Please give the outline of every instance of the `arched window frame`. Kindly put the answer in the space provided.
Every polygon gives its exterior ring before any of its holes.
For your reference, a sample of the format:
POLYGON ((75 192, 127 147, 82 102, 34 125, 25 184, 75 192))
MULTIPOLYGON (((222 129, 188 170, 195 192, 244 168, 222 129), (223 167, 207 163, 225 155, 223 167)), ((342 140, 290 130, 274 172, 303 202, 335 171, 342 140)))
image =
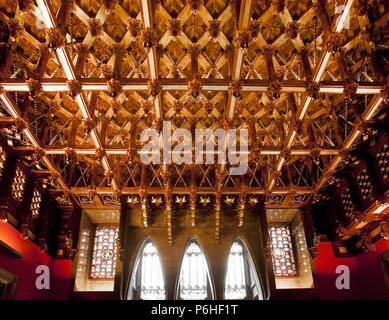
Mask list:
POLYGON ((215 300, 216 298, 215 291, 215 287, 212 275, 210 271, 208 260, 206 253, 198 240, 194 237, 190 239, 189 239, 181 256, 182 256, 179 267, 179 271, 177 275, 174 299, 179 301, 180 297, 180 281, 183 263, 184 261, 185 255, 191 243, 195 243, 198 246, 202 253, 204 257, 206 266, 206 272, 209 288, 207 287, 209 291, 211 296, 209 300, 215 300))
POLYGON ((130 294, 131 286, 133 282, 133 277, 138 273, 140 266, 142 256, 147 245, 150 243, 154 246, 157 252, 157 254, 160 260, 160 265, 161 269, 164 288, 165 294, 165 301, 167 298, 167 294, 166 279, 163 266, 157 245, 155 243, 152 238, 146 238, 141 244, 139 247, 137 252, 138 252, 134 262, 133 267, 130 273, 129 279, 127 283, 126 293, 125 297, 129 300, 136 300, 132 298, 131 299, 130 294))
POLYGON ((223 299, 227 300, 225 295, 226 293, 225 287, 226 289, 226 284, 228 269, 228 265, 230 254, 232 247, 235 243, 238 243, 242 248, 242 252, 243 256, 247 261, 249 268, 252 267, 251 268, 253 272, 254 281, 260 291, 262 298, 262 300, 266 299, 265 288, 263 284, 262 278, 259 272, 256 264, 253 259, 249 248, 245 241, 240 237, 236 237, 232 242, 229 250, 228 253, 226 261, 226 267, 223 285, 223 299))

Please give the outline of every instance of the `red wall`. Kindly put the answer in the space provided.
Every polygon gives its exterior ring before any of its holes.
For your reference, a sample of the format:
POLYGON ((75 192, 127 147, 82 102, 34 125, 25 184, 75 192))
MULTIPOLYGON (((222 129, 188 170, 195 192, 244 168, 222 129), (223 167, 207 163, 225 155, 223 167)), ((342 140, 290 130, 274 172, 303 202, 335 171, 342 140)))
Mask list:
POLYGON ((364 253, 355 257, 347 258, 336 258, 333 253, 332 246, 330 242, 319 243, 318 252, 315 262, 316 269, 315 282, 317 288, 321 299, 389 299, 389 290, 384 283, 383 272, 378 261, 378 256, 384 251, 389 249, 389 241, 385 240, 381 240, 376 243, 377 253, 364 253), (336 278, 340 275, 335 273, 336 267, 340 265, 345 265, 349 267, 350 271, 350 290, 338 290, 335 284, 336 278))
POLYGON ((15 298, 19 300, 24 299, 66 299, 68 296, 71 274, 71 261, 67 260, 56 260, 40 250, 35 244, 28 240, 24 240, 16 229, 7 223, 0 222, 0 239, 22 255, 23 259, 12 258, 0 250, 0 266, 10 272, 13 273, 19 277, 19 282, 15 298), (51 269, 50 282, 50 290, 38 290, 35 285, 36 277, 40 275, 35 273, 37 265, 46 265, 51 269))
POLYGON ((360 279, 363 290, 363 297, 366 299, 389 299, 389 289, 386 287, 382 269, 379 263, 378 256, 382 254, 384 251, 389 250, 389 240, 380 240, 375 244, 376 248, 376 253, 366 253, 356 256, 360 279))

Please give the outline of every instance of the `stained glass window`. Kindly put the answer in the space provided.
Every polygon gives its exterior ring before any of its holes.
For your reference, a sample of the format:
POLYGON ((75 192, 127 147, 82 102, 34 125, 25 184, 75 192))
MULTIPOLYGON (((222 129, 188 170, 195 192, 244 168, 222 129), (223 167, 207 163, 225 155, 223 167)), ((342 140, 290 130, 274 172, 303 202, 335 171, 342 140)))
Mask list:
POLYGON ((41 194, 36 188, 33 193, 33 196, 31 202, 31 210, 32 218, 38 218, 40 210, 41 200, 41 194))
POLYGON ((179 281, 178 296, 179 299, 188 300, 199 300, 212 299, 212 294, 207 263, 205 257, 198 244, 193 240, 188 246, 184 255, 181 268, 179 281))
POLYGON ((164 281, 160 259, 156 248, 150 240, 143 248, 136 265, 136 269, 132 276, 131 285, 128 297, 130 299, 155 300, 163 300, 166 298, 164 281))
POLYGON ((22 200, 25 186, 26 178, 26 176, 22 169, 18 168, 17 166, 13 182, 11 188, 11 190, 13 198, 19 202, 22 200))
POLYGON ((6 160, 6 153, 3 148, 3 147, 0 146, 0 178, 1 178, 3 173, 6 160))
POLYGON ((297 270, 294 255, 292 242, 290 233, 290 229, 288 224, 269 224, 269 232, 271 245, 273 268, 275 276, 280 276, 284 277, 293 276, 297 276, 297 270))
POLYGON ((117 251, 117 247, 116 243, 118 236, 118 227, 109 225, 97 225, 95 230, 95 234, 94 243, 90 277, 97 279, 109 279, 114 278, 115 272, 116 261, 117 251))

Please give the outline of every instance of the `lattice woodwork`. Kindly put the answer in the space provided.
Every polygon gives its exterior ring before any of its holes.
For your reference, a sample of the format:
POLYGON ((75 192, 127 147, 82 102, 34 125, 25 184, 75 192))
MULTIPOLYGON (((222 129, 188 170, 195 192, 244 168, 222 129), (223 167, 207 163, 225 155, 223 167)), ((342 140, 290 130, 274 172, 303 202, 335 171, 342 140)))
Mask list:
POLYGON ((4 172, 5 162, 6 164, 7 155, 3 147, 0 146, 0 180, 2 177, 4 172))
POLYGON ((380 173, 384 182, 388 182, 389 178, 389 146, 386 142, 378 151, 376 155, 376 159, 378 167, 379 167, 380 173))
POLYGON ((370 177, 369 174, 366 169, 364 169, 357 175, 356 179, 357 185, 363 201, 370 200, 374 200, 374 188, 370 177))
POLYGON ((353 218, 355 213, 355 207, 354 205, 352 196, 349 188, 347 188, 341 191, 343 192, 340 195, 342 205, 345 216, 345 221, 352 221, 353 218))
MULTIPOLYGON (((385 113, 379 114, 388 97, 387 75, 389 64, 385 55, 389 42, 387 7, 381 1, 369 1, 365 6, 360 0, 268 1, 249 0, 240 2, 223 0, 191 1, 151 0, 116 1, 78 0, 74 1, 38 0, 26 8, 19 2, 0 0, 0 110, 1 134, 9 141, 12 148, 37 170, 45 173, 45 181, 51 191, 71 195, 83 207, 116 207, 120 205, 120 194, 124 199, 136 197, 144 204, 157 194, 168 205, 172 195, 187 196, 192 208, 198 205, 198 197, 221 200, 221 195, 235 194, 243 197, 242 206, 253 196, 262 195, 268 206, 302 206, 316 193, 331 182, 333 174, 344 165, 344 155, 360 143, 370 125, 386 121, 385 113), (143 147, 139 134, 146 128, 160 129, 162 121, 171 121, 173 129, 236 128, 249 130, 249 169, 243 177, 230 176, 228 166, 190 164, 180 165, 141 165, 138 152, 143 147)), ((149 220, 146 204, 142 215, 146 226, 149 220)), ((218 234, 220 223, 216 213, 214 234, 218 234)), ((169 239, 173 230, 169 227, 169 239)))
POLYGON ((22 201, 25 188, 26 179, 27 179, 26 175, 23 170, 19 167, 17 167, 16 170, 12 185, 11 186, 11 192, 13 197, 16 201, 20 202, 22 201))
POLYGON ((42 198, 41 192, 36 188, 35 187, 33 194, 31 202, 30 211, 31 209, 31 217, 35 219, 39 217, 41 204, 42 198))

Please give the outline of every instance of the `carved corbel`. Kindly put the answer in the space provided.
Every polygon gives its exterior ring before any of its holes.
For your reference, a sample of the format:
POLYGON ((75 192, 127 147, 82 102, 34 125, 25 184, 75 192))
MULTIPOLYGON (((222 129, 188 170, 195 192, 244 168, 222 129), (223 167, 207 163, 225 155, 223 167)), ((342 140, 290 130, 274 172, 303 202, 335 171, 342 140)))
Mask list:
POLYGON ((314 82, 309 82, 307 88, 307 93, 312 99, 317 100, 319 97, 320 85, 318 83, 314 82))
POLYGON ((123 89, 122 90, 122 86, 119 80, 116 80, 112 79, 107 82, 108 86, 108 89, 110 93, 110 96, 115 99, 119 96, 123 89))
POLYGON ((81 92, 82 88, 80 82, 76 80, 70 80, 68 81, 67 82, 69 98, 70 96, 73 100, 81 92))
POLYGON ((283 149, 280 154, 281 157, 284 158, 285 162, 288 163, 290 162, 291 158, 291 153, 290 149, 283 149))
POLYGON ((128 21, 128 30, 133 38, 133 39, 137 39, 139 36, 141 32, 141 23, 138 19, 134 18, 130 18, 128 21))
POLYGON ((319 148, 316 148, 312 149, 312 150, 310 154, 310 158, 311 157, 313 162, 317 165, 319 165, 320 161, 320 157, 321 149, 319 148))
POLYGON ((99 19, 98 19, 93 18, 88 20, 88 29, 93 37, 97 37, 101 35, 103 31, 103 27, 101 24, 99 19))
POLYGON ((42 87, 40 81, 35 79, 29 78, 30 79, 26 80, 27 86, 28 84, 29 91, 32 97, 34 97, 38 95, 42 92, 42 87))
POLYGON ((198 11, 203 3, 203 0, 187 0, 188 3, 192 10, 192 13, 196 15, 198 11))
POLYGON ((200 80, 194 79, 188 82, 188 93, 195 99, 197 99, 199 96, 201 92, 202 88, 202 84, 200 80))
POLYGON ((285 31, 287 35, 290 39, 295 39, 298 35, 299 28, 300 24, 296 21, 295 21, 288 23, 288 24, 285 31))
POLYGON ((250 32, 246 30, 237 30, 234 40, 234 44, 236 48, 237 47, 243 50, 247 50, 249 46, 250 38, 250 32))
POLYGON ((113 76, 113 71, 111 65, 109 65, 104 63, 100 65, 100 67, 105 78, 107 79, 111 79, 113 76))
POLYGON ((160 82, 157 80, 149 80, 148 83, 148 95, 149 95, 155 98, 156 97, 160 94, 162 90, 162 86, 160 82))
POLYGON ((168 28, 173 38, 173 42, 174 41, 178 38, 177 37, 181 31, 181 21, 175 18, 169 20, 169 26, 168 28))
POLYGON ((93 119, 87 118, 89 119, 84 119, 83 122, 86 127, 86 128, 89 134, 91 131, 91 130, 95 129, 97 125, 95 121, 93 119))
POLYGON ((154 29, 148 28, 147 28, 142 31, 142 40, 144 47, 148 50, 157 45, 157 37, 154 29))
POLYGON ((356 97, 358 85, 357 83, 349 83, 345 85, 344 90, 344 94, 346 98, 354 103, 355 101, 356 103, 356 97))
POLYGON ((108 15, 116 10, 118 2, 118 0, 103 0, 103 2, 105 6, 106 10, 106 14, 108 15))
POLYGON ((51 49, 56 49, 63 46, 65 42, 65 38, 61 30, 59 29, 49 29, 47 32, 47 37, 48 47, 51 49))
POLYGON ((99 161, 100 161, 106 156, 106 152, 105 149, 101 148, 96 148, 95 151, 96 156, 98 160, 99 161))
POLYGON ((217 20, 214 19, 214 20, 209 21, 209 25, 208 30, 214 42, 216 42, 218 37, 221 30, 221 21, 217 20))
POLYGON ((71 163, 75 161, 77 156, 76 152, 74 148, 66 147, 64 149, 67 160, 65 160, 69 163, 71 163))
POLYGON ((275 80, 271 82, 270 82, 268 87, 267 92, 270 96, 271 98, 275 99, 279 99, 281 95, 281 90, 282 88, 281 83, 279 80, 275 80))
POLYGON ((235 82, 231 82, 229 88, 229 92, 236 98, 240 98, 241 96, 242 85, 241 82, 237 81, 233 81, 235 82))

